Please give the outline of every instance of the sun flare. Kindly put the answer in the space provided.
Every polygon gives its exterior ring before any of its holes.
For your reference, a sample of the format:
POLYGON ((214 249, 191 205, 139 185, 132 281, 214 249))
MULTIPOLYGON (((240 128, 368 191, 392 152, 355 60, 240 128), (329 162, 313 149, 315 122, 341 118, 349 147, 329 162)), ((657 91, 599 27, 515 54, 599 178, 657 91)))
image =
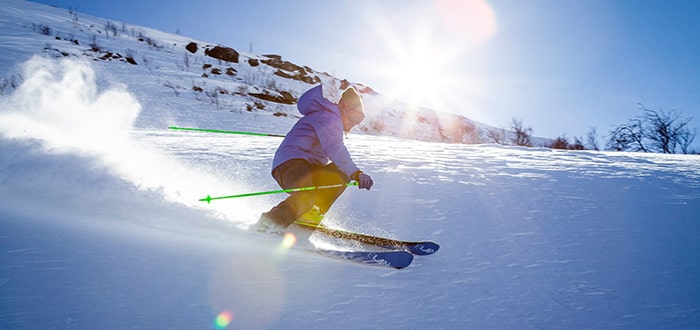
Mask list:
POLYGON ((439 51, 430 45, 426 47, 418 47, 411 49, 404 49, 395 53, 396 59, 395 64, 387 66, 387 75, 393 78, 396 82, 393 89, 388 92, 392 97, 401 100, 413 105, 433 107, 437 106, 439 102, 441 92, 447 88, 448 74, 444 71, 447 69, 443 64, 436 60, 439 51))
POLYGON ((489 39, 495 34, 496 26, 495 15, 485 0, 440 0, 408 14, 397 20, 405 23, 392 25, 381 19, 376 20, 376 31, 381 37, 386 51, 375 73, 391 83, 389 89, 380 91, 391 97, 415 106, 432 108, 436 110, 455 111, 455 105, 459 106, 465 90, 476 91, 480 89, 473 79, 464 75, 464 68, 474 64, 470 57, 475 46, 489 39))
POLYGON ((497 30, 497 22, 495 13, 493 9, 486 0, 435 0, 435 15, 444 27, 452 33, 470 42, 477 43, 481 43, 493 37, 497 30))
POLYGON ((393 87, 385 92, 393 98, 406 102, 415 106, 422 106, 434 108, 440 107, 445 93, 449 88, 454 79, 449 71, 454 58, 459 52, 456 48, 442 45, 432 40, 431 36, 432 32, 428 27, 420 33, 399 36, 389 34, 385 36, 390 50, 381 69, 381 74, 394 82, 393 87))

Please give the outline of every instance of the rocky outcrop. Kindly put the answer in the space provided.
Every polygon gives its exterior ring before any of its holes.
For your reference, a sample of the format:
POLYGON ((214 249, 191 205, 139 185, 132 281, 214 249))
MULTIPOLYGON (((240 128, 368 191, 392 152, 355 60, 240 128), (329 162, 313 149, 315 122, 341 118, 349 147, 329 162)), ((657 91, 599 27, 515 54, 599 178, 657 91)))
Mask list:
POLYGON ((226 47, 216 46, 210 49, 208 48, 205 49, 205 55, 214 58, 222 60, 227 62, 238 63, 239 61, 239 53, 232 48, 226 47))

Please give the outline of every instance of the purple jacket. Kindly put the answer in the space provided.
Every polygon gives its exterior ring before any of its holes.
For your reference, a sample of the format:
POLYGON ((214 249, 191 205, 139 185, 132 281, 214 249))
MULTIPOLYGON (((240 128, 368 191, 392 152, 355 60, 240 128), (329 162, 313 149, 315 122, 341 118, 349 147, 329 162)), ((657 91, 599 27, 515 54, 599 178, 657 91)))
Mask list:
POLYGON ((325 165, 332 162, 344 173, 349 177, 359 169, 353 161, 343 141, 343 126, 339 109, 337 105, 323 97, 322 84, 310 89, 299 98, 297 106, 300 113, 304 115, 287 134, 275 154, 272 167, 273 169, 285 162, 292 159, 303 159, 312 164, 325 165))

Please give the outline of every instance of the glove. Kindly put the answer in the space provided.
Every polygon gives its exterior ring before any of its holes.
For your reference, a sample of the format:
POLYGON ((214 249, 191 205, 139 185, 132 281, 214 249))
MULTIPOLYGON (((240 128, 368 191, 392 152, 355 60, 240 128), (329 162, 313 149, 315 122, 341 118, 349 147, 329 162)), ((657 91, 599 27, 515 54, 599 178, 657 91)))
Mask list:
POLYGON ((350 178, 358 182, 358 185, 359 189, 363 189, 370 190, 373 185, 373 181, 371 177, 367 174, 366 174, 361 171, 356 171, 350 178))

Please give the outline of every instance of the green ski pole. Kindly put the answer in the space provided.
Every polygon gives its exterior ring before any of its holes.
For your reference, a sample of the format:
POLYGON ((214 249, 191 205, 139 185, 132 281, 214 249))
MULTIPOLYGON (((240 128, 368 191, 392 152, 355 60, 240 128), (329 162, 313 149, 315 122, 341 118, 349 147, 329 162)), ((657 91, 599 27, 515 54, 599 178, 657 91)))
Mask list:
POLYGON ((353 181, 345 184, 341 184, 322 186, 314 186, 297 188, 277 190, 258 192, 227 196, 216 197, 212 197, 208 194, 206 198, 199 199, 199 201, 206 202, 209 204, 214 200, 228 199, 244 197, 256 196, 272 194, 305 191, 320 189, 338 188, 346 186, 357 186, 359 182, 353 181))
POLYGON ((230 134, 249 135, 258 136, 281 137, 285 137, 285 135, 274 134, 262 133, 249 132, 235 131, 217 130, 211 129, 191 128, 185 127, 169 126, 168 129, 176 130, 195 131, 202 132, 219 133, 230 134))

